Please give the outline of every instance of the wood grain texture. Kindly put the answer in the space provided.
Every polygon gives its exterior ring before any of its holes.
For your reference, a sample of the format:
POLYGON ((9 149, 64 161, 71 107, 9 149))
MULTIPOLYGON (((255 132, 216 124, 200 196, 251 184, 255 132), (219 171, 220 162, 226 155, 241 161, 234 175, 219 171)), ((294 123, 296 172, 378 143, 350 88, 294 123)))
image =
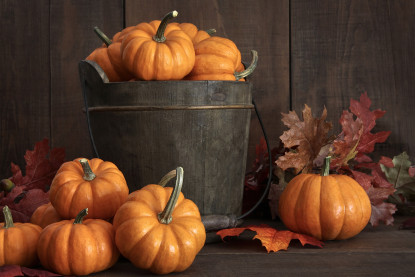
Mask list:
MULTIPOLYGON (((255 233, 247 231, 243 233, 239 237, 225 242, 221 242, 205 245, 189 269, 183 272, 174 274, 180 276, 319 276, 406 276, 413 276, 415 265, 413 256, 415 252, 415 234, 409 230, 399 230, 399 226, 403 219, 398 217, 395 226, 387 226, 381 225, 375 228, 368 226, 358 235, 350 239, 341 241, 327 241, 322 248, 308 246, 302 247, 298 240, 293 240, 286 251, 267 253, 259 240, 252 240, 255 233)), ((94 276, 152 276, 147 271, 136 268, 126 259, 120 259, 118 263, 110 269, 93 275, 94 276)), ((286 229, 279 221, 261 221, 257 220, 248 220, 243 225, 266 223, 280 231, 286 229)))
POLYGON ((50 75, 51 83, 51 105, 50 109, 52 142, 56 146, 65 148, 67 159, 71 160, 80 156, 89 158, 93 155, 87 128, 86 116, 82 111, 84 104, 78 70, 78 63, 92 52, 96 48, 103 44, 92 30, 96 25, 110 37, 123 28, 123 1, 100 1, 84 0, 82 1, 51 1, 51 18, 50 35, 51 47, 50 51, 51 67, 50 75))
POLYGON ((377 145, 376 151, 378 155, 393 156, 405 151, 409 152, 413 160, 415 156, 413 139, 415 130, 408 119, 408 115, 413 115, 414 98, 412 94, 414 63, 415 1, 312 1, 292 0, 291 5, 291 53, 292 61, 291 68, 292 74, 291 85, 294 110, 300 113, 304 104, 308 104, 317 116, 326 105, 328 112, 328 120, 334 123, 333 134, 339 134, 341 130, 338 121, 343 110, 348 109, 351 98, 358 99, 363 92, 367 92, 372 102, 372 109, 380 108, 387 111, 384 117, 378 120, 374 132, 382 130, 391 130, 392 134, 386 143, 377 145))
POLYGON ((49 1, 1 1, 0 8, 1 31, 0 42, 1 46, 0 57, 0 119, 0 178, 7 178, 11 176, 11 162, 17 164, 24 170, 25 165, 24 156, 27 149, 33 149, 35 143, 45 138, 50 138, 50 76, 49 41, 49 1))
MULTIPOLYGON (((152 2, 141 0, 126 0, 126 26, 135 25, 139 23, 161 18, 166 13, 173 10, 177 10, 179 14, 175 21, 180 22, 190 22, 196 25, 200 29, 206 29, 215 28, 218 32, 214 35, 229 38, 235 42, 242 54, 242 60, 249 63, 251 59, 250 49, 258 50, 258 65, 250 79, 253 84, 253 96, 261 115, 272 146, 276 145, 284 129, 281 123, 281 112, 289 112, 289 0, 283 0, 274 1, 268 0, 251 1, 243 0, 237 3, 231 0, 211 1, 197 0, 190 3, 178 0, 172 1, 165 0, 158 1, 156 6, 152 2)), ((251 121, 247 169, 251 169, 251 164, 255 157, 255 148, 263 135, 256 115, 252 112, 251 121)))

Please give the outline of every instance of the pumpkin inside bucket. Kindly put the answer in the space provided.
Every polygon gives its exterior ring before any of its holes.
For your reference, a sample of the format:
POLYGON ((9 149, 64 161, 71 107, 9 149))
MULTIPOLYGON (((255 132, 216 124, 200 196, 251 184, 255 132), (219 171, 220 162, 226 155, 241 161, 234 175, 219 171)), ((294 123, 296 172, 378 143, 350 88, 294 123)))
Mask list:
POLYGON ((130 191, 134 191, 150 183, 157 183, 164 174, 179 165, 183 167, 186 173, 182 191, 186 197, 195 202, 202 215, 219 214, 225 215, 229 214, 240 215, 242 210, 242 202, 252 105, 252 84, 248 82, 226 81, 155 81, 109 82, 104 72, 95 62, 82 60, 79 65, 79 69, 89 129, 96 155, 102 159, 114 162, 125 175, 130 191))

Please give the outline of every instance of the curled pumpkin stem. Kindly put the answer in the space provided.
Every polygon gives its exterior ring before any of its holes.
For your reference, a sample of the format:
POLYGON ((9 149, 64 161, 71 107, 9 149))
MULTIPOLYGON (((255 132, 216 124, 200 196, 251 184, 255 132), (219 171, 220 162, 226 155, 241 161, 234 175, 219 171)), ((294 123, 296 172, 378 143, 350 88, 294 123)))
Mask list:
POLYGON ((173 170, 168 173, 164 176, 162 178, 159 182, 158 185, 163 186, 161 187, 165 187, 168 182, 175 177, 176 177, 176 170, 177 169, 173 170))
POLYGON ((101 40, 105 43, 107 47, 112 44, 111 38, 110 40, 98 27, 94 27, 94 31, 101 40))
POLYGON ((14 225, 12 215, 10 210, 8 206, 7 205, 3 207, 3 211, 5 222, 3 228, 7 229, 8 228, 14 227, 14 225))
POLYGON ((166 206, 162 212, 158 214, 159 223, 168 224, 172 221, 172 214, 180 194, 183 182, 183 169, 182 167, 178 167, 175 171, 176 175, 176 181, 175 186, 167 203, 166 206))
POLYGON ((81 163, 84 173, 83 179, 87 181, 91 181, 96 178, 96 176, 92 170, 89 164, 87 159, 83 158, 78 161, 81 163))
POLYGON ((234 75, 237 81, 240 79, 245 78, 251 74, 252 74, 255 69, 257 65, 258 58, 258 54, 256 50, 251 50, 252 55, 252 59, 251 63, 248 68, 241 72, 235 72, 234 75))
POLYGON ((88 208, 86 208, 79 212, 79 213, 76 217, 73 223, 74 224, 82 224, 82 222, 84 218, 88 213, 88 208))
POLYGON ((155 35, 154 37, 153 35, 153 40, 154 40, 161 43, 166 41, 166 39, 164 35, 165 30, 168 24, 168 21, 173 18, 178 16, 178 12, 175 10, 165 15, 160 24, 155 35))

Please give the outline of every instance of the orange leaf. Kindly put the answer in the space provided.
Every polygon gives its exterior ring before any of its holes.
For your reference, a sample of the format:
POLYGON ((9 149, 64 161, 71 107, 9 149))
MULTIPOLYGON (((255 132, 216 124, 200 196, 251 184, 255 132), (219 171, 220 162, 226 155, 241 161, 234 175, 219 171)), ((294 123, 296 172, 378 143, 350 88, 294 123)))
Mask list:
POLYGON ((287 250, 288 247, 292 239, 299 239, 302 245, 308 244, 322 248, 324 243, 310 236, 299 234, 289 231, 279 231, 265 224, 262 224, 258 226, 251 225, 244 227, 226 229, 218 231, 217 234, 224 240, 225 237, 230 236, 238 236, 246 230, 250 230, 257 233, 252 239, 259 239, 262 243, 262 244, 266 249, 268 253, 272 251, 276 252, 280 250, 287 250))

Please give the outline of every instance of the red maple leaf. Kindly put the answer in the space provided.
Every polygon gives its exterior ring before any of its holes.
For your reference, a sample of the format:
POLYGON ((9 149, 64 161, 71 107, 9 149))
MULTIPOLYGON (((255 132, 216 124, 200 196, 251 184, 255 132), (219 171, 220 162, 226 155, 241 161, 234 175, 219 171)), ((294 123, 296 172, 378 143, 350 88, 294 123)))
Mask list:
POLYGON ((244 227, 226 229, 218 231, 217 235, 221 236, 222 240, 228 236, 238 236, 246 230, 250 230, 256 232, 256 235, 252 239, 259 239, 268 252, 276 252, 280 250, 287 250, 287 249, 292 239, 298 239, 303 246, 307 244, 315 246, 322 248, 324 243, 310 236, 299 234, 289 231, 279 231, 265 224, 258 225, 260 226, 251 225, 244 227))
MULTIPOLYGON (((37 207, 41 205, 49 202, 49 198, 48 189, 58 169, 64 161, 65 156, 65 152, 63 148, 55 148, 50 151, 49 142, 46 138, 35 144, 34 150, 27 150, 24 157, 26 162, 25 173, 27 174, 24 176, 19 166, 12 163, 12 170, 13 176, 9 179, 14 183, 15 187, 8 193, 2 192, 0 195, 0 206, 1 210, 6 204, 10 208, 14 222, 28 222, 32 214, 37 207)), ((2 213, 0 213, 0 220, 4 220, 2 213)))

